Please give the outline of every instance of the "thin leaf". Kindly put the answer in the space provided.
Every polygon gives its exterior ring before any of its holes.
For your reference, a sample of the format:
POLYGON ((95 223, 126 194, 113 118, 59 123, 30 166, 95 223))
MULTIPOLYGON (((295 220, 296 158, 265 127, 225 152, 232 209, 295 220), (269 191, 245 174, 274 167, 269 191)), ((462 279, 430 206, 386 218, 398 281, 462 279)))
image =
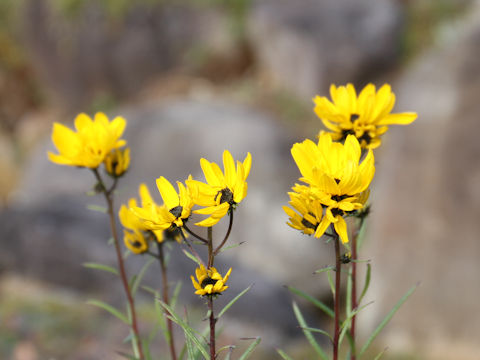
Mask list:
POLYGON ((170 306, 159 300, 158 300, 163 307, 168 311, 170 315, 169 317, 184 330, 186 337, 190 339, 196 346, 196 347, 204 357, 205 359, 209 360, 209 355, 203 345, 198 339, 195 335, 196 331, 192 328, 182 319, 176 314, 170 306))
POLYGON ((287 289, 293 293, 307 300, 320 309, 331 318, 334 318, 334 311, 328 306, 319 300, 306 293, 300 290, 290 286, 287 286, 287 289))
POLYGON ((180 292, 182 285, 183 284, 179 281, 176 285, 172 296, 170 300, 170 305, 174 310, 176 307, 176 306, 180 292))
POLYGON ((227 250, 229 250, 240 246, 246 242, 244 241, 241 242, 236 244, 235 244, 225 247, 221 248, 221 249, 217 254, 217 255, 227 250))
POLYGON ((317 274, 333 270, 336 268, 333 266, 328 266, 323 268, 322 268, 313 272, 315 273, 313 274, 317 274))
POLYGON ((379 360, 388 349, 388 347, 387 347, 375 357, 374 360, 379 360))
POLYGON ((218 319, 242 296, 247 292, 249 291, 252 286, 251 284, 250 286, 249 286, 241 292, 234 298, 221 310, 217 316, 217 320, 218 319))
MULTIPOLYGON (((310 331, 304 329, 303 332, 305 336, 317 354, 324 360, 328 360, 328 356, 325 353, 321 347, 317 342, 310 331)), ((297 319, 297 320, 302 328, 308 328, 308 326, 304 319, 304 318, 300 310, 295 302, 293 302, 293 307, 294 313, 297 319)))
POLYGON ((116 351, 117 354, 125 358, 125 359, 132 360, 140 360, 139 358, 133 355, 130 355, 126 353, 120 351, 116 351))
POLYGON ((123 314, 117 309, 110 305, 98 300, 92 299, 87 301, 87 304, 96 306, 101 308, 107 311, 122 321, 127 324, 130 324, 127 317, 123 314))
POLYGON ((140 285, 140 284, 144 277, 147 270, 151 265, 154 261, 156 259, 150 258, 142 267, 133 283, 131 288, 132 296, 135 296, 136 293, 140 285))
POLYGON ((333 296, 335 296, 335 285, 333 279, 331 275, 331 271, 327 271, 327 277, 330 287, 331 291, 333 296))
POLYGON ((256 337, 256 339, 246 350, 241 356, 238 360, 245 360, 249 358, 251 354, 261 341, 261 339, 260 337, 256 337))
POLYGON ((411 288, 409 290, 397 303, 374 331, 360 351, 359 356, 360 356, 365 352, 376 337, 386 325, 398 310, 401 306, 413 293, 419 285, 418 283, 411 288))
POLYGON ((94 263, 83 263, 83 266, 87 268, 97 269, 100 270, 104 271, 109 272, 118 276, 119 275, 118 270, 110 266, 102 264, 94 263))
POLYGON ((229 351, 225 357, 225 359, 223 360, 227 360, 230 359, 231 355, 232 352, 235 347, 234 345, 226 345, 217 350, 217 357, 223 351, 227 350, 229 351))
POLYGON ((368 262, 367 266, 367 270, 365 279, 365 283, 361 294, 358 301, 358 304, 360 304, 363 298, 366 294, 369 287, 370 282, 371 278, 371 266, 368 262))
POLYGON ((326 336, 332 341, 334 341, 333 340, 330 334, 327 332, 323 330, 315 328, 307 327, 301 327, 302 330, 307 330, 312 332, 319 333, 326 336))
POLYGON ((107 209, 106 207, 93 204, 89 204, 85 207, 89 210, 99 212, 106 214, 107 213, 107 209))
POLYGON ((276 349, 277 353, 283 358, 281 359, 288 360, 294 360, 289 356, 284 352, 284 351, 280 349, 276 349))
POLYGON ((187 257, 193 261, 198 265, 200 266, 201 264, 199 260, 192 254, 186 250, 184 249, 182 249, 182 250, 187 257))
POLYGON ((358 231, 357 242, 356 240, 357 245, 357 249, 360 249, 362 246, 365 239, 366 229, 366 223, 365 218, 362 218, 360 222, 360 227, 358 231))
POLYGON ((224 360, 230 360, 232 354, 234 349, 235 349, 235 346, 230 346, 229 352, 227 354, 224 360))

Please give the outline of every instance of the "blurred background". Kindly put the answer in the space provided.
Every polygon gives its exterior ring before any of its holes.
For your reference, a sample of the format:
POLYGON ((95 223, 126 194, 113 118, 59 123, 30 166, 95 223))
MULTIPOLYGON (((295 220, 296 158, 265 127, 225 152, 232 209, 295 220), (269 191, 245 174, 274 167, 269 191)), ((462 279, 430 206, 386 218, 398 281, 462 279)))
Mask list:
MULTIPOLYGON (((293 285, 330 303, 327 279, 311 272, 332 262, 332 247, 288 228, 281 206, 287 204, 287 192, 299 175, 290 155, 290 145, 307 137, 313 139, 322 125, 312 111, 311 97, 328 95, 328 85, 352 82, 359 88, 370 82, 380 85, 390 83, 398 98, 394 112, 417 111, 419 120, 407 127, 391 127, 376 155, 377 171, 372 188, 372 214, 368 221, 366 243, 360 257, 371 260, 373 271, 372 284, 366 300, 375 302, 360 315, 360 332, 365 340, 397 300, 417 281, 420 286, 375 342, 370 357, 388 347, 383 359, 478 359, 480 326, 478 299, 480 295, 480 143, 478 139, 480 107, 480 1, 461 0, 0 0, 0 358, 20 360, 69 359, 116 359, 128 329, 104 312, 84 303, 93 296, 122 307, 124 296, 118 279, 81 266, 85 262, 115 263, 114 251, 107 243, 109 232, 105 215, 87 210, 88 204, 102 204, 102 200, 84 195, 95 183, 89 171, 49 164, 45 153, 53 148, 50 138, 53 121, 71 126, 76 113, 103 111, 110 116, 122 115, 129 121, 125 136, 132 150, 132 168, 120 183, 118 204, 137 194, 139 182, 145 182, 153 192, 156 178, 162 175, 172 181, 201 176, 199 158, 220 162, 223 149, 229 149, 241 161, 250 150, 254 161, 249 181, 249 194, 237 211, 231 242, 245 244, 225 253, 218 265, 222 273, 232 265, 231 288, 221 300, 226 302, 251 283, 255 285, 225 317, 220 343, 242 345, 241 337, 262 336, 262 342, 252 359, 278 359, 274 349, 279 346, 297 359, 314 358, 292 315, 291 296, 283 285, 293 285)), ((181 303, 192 305, 192 316, 202 325, 202 305, 188 280, 195 265, 174 247, 170 264, 172 281, 182 281, 181 303)), ((143 332, 152 326, 152 300, 147 294, 140 294, 139 309, 143 332)), ((327 318, 298 299, 311 326, 331 328, 327 318)), ((150 286, 160 287, 158 269, 152 265, 145 280, 150 286)), ((131 256, 126 259, 130 274, 139 269, 146 258, 131 256)), ((155 351, 160 359, 164 346, 159 335, 155 351)))

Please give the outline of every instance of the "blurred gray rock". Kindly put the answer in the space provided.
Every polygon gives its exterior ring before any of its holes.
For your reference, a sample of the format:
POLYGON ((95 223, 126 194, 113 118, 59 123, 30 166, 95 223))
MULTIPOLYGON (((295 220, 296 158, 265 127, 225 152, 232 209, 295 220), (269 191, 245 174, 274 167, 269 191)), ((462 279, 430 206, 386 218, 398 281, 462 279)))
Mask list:
POLYGON ((249 19, 248 32, 260 68, 272 82, 302 97, 312 98, 316 93, 325 92, 331 82, 344 83, 366 79, 373 72, 377 72, 396 61, 399 48, 399 39, 402 28, 402 8, 398 1, 390 0, 385 1, 369 0, 358 1, 354 0, 260 0, 254 2, 249 19))
MULTIPOLYGON (((203 179, 199 162, 201 156, 221 164, 222 151, 229 148, 235 159, 243 160, 248 151, 252 153, 253 163, 249 179, 249 194, 236 211, 234 225, 229 245, 245 241, 240 247, 224 252, 218 259, 218 268, 222 272, 233 266, 229 292, 220 298, 224 303, 249 285, 254 284, 248 295, 230 313, 244 320, 261 331, 269 333, 265 340, 274 342, 282 331, 299 333, 291 310, 290 297, 283 284, 322 294, 322 286, 313 271, 327 264, 333 249, 323 241, 303 236, 286 225, 287 218, 280 207, 288 202, 287 192, 299 175, 290 153, 290 146, 297 140, 272 119, 257 111, 221 101, 205 101, 180 100, 167 103, 133 107, 120 112, 129 120, 125 136, 132 151, 132 168, 120 182, 117 208, 130 197, 138 197, 138 185, 145 182, 157 200, 161 200, 155 185, 155 179, 162 175, 171 181, 184 181, 190 173, 196 178, 203 179)), ((123 299, 120 284, 108 274, 99 277, 98 271, 81 268, 83 262, 99 262, 115 265, 114 249, 106 244, 109 234, 106 215, 86 210, 87 203, 103 205, 102 198, 89 198, 85 194, 94 184, 94 177, 88 170, 56 165, 47 161, 46 151, 54 149, 50 141, 38 150, 27 168, 11 208, 0 216, 1 238, 8 239, 0 255, 0 260, 4 270, 18 271, 30 276, 77 288, 113 293, 117 301, 123 299)), ((170 272, 173 279, 183 281, 182 299, 199 302, 193 293, 189 278, 194 271, 194 264, 175 246, 172 256, 170 272)), ((139 269, 145 258, 131 255, 127 260, 130 274, 139 269)), ((158 266, 154 263, 145 281, 153 286, 159 286, 158 266)), ((214 229, 214 237, 219 240, 227 229, 225 221, 214 229)))
POLYGON ((111 14, 104 8, 108 5, 95 1, 76 2, 78 7, 69 10, 61 7, 68 2, 41 0, 31 0, 25 2, 20 32, 27 52, 33 60, 32 65, 39 82, 49 91, 50 99, 60 106, 74 112, 81 111, 94 100, 102 99, 106 102, 131 97, 151 81, 153 76, 188 65, 196 61, 195 52, 214 54, 230 51, 236 47, 223 15, 217 8, 170 3, 150 4, 146 2, 114 4, 109 5, 118 8, 119 15, 111 14), (121 7, 126 6, 123 14, 121 7))
POLYGON ((478 100, 480 89, 480 64, 477 59, 480 55, 480 2, 476 6, 456 27, 452 27, 439 45, 419 58, 393 88, 399 99, 398 110, 418 111, 419 118, 415 123, 405 128, 392 129, 388 134, 379 157, 373 196, 373 210, 369 228, 370 238, 363 255, 373 259, 372 290, 366 300, 376 300, 360 322, 366 321, 365 336, 374 328, 408 289, 416 283, 421 282, 420 287, 395 316, 383 333, 379 347, 388 346, 392 352, 412 353, 423 359, 450 360, 458 359, 477 360, 479 351, 480 314, 478 310, 480 262, 479 222, 480 204, 480 143, 477 138, 480 127, 480 104, 478 100))

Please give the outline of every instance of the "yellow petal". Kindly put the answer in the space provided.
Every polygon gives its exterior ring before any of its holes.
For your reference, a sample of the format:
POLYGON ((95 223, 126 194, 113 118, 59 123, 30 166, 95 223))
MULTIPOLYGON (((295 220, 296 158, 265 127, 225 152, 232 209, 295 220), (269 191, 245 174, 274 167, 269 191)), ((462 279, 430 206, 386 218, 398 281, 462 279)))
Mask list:
POLYGON ((160 193, 166 207, 170 210, 180 205, 179 197, 174 187, 165 177, 162 176, 156 180, 157 187, 160 193))
POLYGON ((337 215, 336 219, 338 220, 334 223, 334 226, 335 230, 340 237, 342 243, 348 243, 349 241, 348 237, 347 226, 345 221, 342 216, 338 215, 337 215))

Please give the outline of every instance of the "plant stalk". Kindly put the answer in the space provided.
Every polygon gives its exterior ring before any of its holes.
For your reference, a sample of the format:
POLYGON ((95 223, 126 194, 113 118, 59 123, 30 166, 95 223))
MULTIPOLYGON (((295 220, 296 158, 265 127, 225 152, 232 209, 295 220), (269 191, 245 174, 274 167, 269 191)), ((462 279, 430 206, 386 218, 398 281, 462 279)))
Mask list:
MULTIPOLYGON (((163 300, 165 304, 170 305, 168 291, 169 289, 167 275, 167 267, 165 262, 165 258, 163 248, 163 243, 157 242, 158 250, 158 258, 160 263, 162 278, 162 292, 163 300)), ((176 360, 177 359, 174 340, 173 327, 173 323, 171 319, 167 317, 167 325, 169 336, 168 335, 169 345, 172 360, 176 360)))
MULTIPOLYGON (((144 360, 144 356, 137 323, 134 301, 128 282, 124 262, 121 251, 117 232, 114 212, 113 207, 113 197, 112 197, 114 186, 107 190, 101 177, 97 169, 93 169, 94 174, 101 187, 106 200, 111 231, 114 242, 117 257, 117 261, 120 273, 120 277, 126 294, 131 315, 132 320, 131 324, 131 328, 133 332, 137 349, 139 353, 139 360, 144 360)), ((115 181, 114 185, 116 185, 115 181)))
POLYGON ((340 306, 341 276, 341 264, 340 245, 339 236, 335 229, 332 223, 332 232, 334 236, 335 252, 336 261, 335 274, 335 285, 334 308, 334 327, 333 350, 333 360, 338 360, 339 334, 340 336, 340 306))
POLYGON ((209 320, 210 324, 210 340, 209 344, 210 352, 210 358, 211 360, 215 360, 216 359, 215 340, 215 328, 216 320, 214 315, 213 302, 213 297, 209 295, 208 300, 208 307, 210 314, 209 320))

